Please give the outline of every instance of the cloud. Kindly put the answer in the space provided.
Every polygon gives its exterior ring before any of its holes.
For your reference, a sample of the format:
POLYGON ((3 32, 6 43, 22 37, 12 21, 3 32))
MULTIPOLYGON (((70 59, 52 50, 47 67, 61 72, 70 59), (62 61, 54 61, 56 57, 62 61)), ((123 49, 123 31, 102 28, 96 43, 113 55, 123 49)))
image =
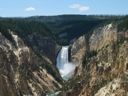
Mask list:
POLYGON ((34 11, 37 10, 33 7, 28 7, 24 10, 28 12, 30 11, 34 11))
POLYGON ((75 3, 77 4, 73 4, 69 6, 69 8, 76 9, 80 11, 81 12, 85 12, 89 10, 90 8, 91 7, 79 4, 75 3))

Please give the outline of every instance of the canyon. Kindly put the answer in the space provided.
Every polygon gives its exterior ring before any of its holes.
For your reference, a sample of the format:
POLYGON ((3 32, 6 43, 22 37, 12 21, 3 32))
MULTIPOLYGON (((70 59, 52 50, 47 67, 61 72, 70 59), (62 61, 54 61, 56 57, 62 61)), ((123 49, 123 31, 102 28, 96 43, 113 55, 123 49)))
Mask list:
POLYGON ((128 96, 128 16, 101 16, 67 15, 61 15, 59 16, 39 16, 24 18, 0 18, 0 96, 128 96))

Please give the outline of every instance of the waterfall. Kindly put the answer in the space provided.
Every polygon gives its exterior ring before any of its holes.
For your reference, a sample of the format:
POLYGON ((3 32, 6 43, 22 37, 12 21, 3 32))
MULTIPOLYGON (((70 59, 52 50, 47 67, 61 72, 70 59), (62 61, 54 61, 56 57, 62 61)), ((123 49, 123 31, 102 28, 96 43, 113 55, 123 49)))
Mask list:
POLYGON ((70 77, 71 79, 71 75, 72 76, 74 72, 75 66, 74 64, 68 61, 68 50, 69 46, 63 46, 57 57, 57 67, 63 79, 68 80, 70 77))

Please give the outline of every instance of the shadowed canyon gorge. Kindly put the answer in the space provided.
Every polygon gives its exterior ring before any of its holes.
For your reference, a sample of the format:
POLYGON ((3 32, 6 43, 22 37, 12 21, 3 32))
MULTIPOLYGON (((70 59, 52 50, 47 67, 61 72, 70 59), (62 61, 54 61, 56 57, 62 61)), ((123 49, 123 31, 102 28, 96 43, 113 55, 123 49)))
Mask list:
POLYGON ((128 16, 123 16, 83 15, 60 15, 58 16, 35 16, 23 18, 0 18, 0 96, 128 96, 128 16))

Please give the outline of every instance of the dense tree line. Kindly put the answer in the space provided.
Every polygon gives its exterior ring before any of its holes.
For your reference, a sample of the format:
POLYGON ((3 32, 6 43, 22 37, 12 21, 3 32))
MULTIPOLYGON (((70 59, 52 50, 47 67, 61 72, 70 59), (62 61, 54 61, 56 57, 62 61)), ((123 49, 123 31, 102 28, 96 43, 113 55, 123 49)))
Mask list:
POLYGON ((116 16, 110 15, 112 16, 102 15, 61 15, 59 16, 37 16, 25 18, 0 18, 0 32, 10 39, 10 40, 12 39, 10 35, 7 30, 9 29, 15 32, 21 37, 23 37, 23 38, 29 35, 30 34, 34 33, 42 35, 44 37, 49 37, 53 39, 58 43, 62 45, 69 44, 69 42, 73 39, 78 37, 84 34, 90 34, 91 30, 96 27, 105 23, 105 22, 118 21, 119 21, 118 26, 119 24, 119 29, 125 28, 125 30, 128 29, 128 16, 116 16))

